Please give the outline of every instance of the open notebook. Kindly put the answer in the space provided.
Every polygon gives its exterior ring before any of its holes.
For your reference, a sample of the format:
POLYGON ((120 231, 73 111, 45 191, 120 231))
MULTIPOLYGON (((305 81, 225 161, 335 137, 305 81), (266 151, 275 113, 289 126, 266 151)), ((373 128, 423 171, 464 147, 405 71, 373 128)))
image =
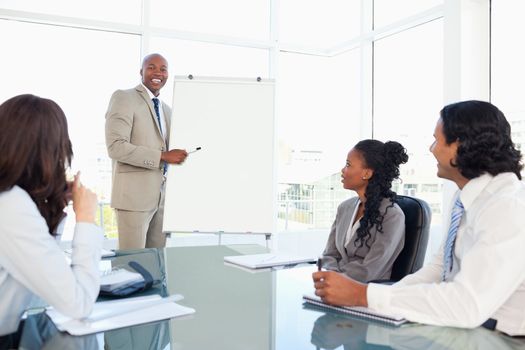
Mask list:
POLYGON ((307 303, 315 305, 320 307, 329 309, 367 319, 396 326, 399 326, 409 321, 402 317, 382 314, 376 311, 365 307, 361 307, 355 306, 356 307, 336 306, 327 304, 322 301, 318 296, 312 295, 304 295, 303 300, 307 303))
POLYGON ((233 256, 225 256, 223 261, 233 264, 248 268, 253 269, 265 268, 275 266, 292 265, 302 263, 307 263, 316 261, 316 258, 310 257, 305 257, 281 254, 273 253, 266 253, 264 254, 243 255, 233 256))
POLYGON ((72 335, 84 335, 89 334, 146 323, 177 317, 194 313, 194 309, 180 305, 174 302, 182 299, 181 295, 174 295, 163 298, 157 294, 143 297, 127 298, 118 300, 99 302, 96 303, 90 316, 84 319, 73 319, 63 315, 51 307, 46 312, 56 326, 61 331, 65 331, 72 335))

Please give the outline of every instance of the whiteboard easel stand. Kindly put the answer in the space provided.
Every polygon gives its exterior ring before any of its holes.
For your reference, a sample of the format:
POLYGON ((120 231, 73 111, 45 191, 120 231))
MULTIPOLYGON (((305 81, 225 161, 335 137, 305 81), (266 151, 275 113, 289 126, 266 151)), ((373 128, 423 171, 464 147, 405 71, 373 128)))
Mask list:
POLYGON ((253 235, 264 235, 267 249, 269 239, 274 231, 276 214, 274 200, 276 193, 274 160, 275 150, 275 101, 274 81, 260 78, 196 77, 191 74, 187 76, 175 76, 173 96, 170 141, 170 147, 183 149, 197 147, 203 148, 176 171, 168 171, 163 232, 214 234, 218 236, 218 244, 222 245, 222 234, 253 235), (229 169, 215 180, 223 185, 218 188, 204 178, 205 170, 214 166, 229 169), (224 125, 236 125, 236 129, 224 128, 224 125), (165 214, 169 212, 177 213, 176 217, 165 214), (206 224, 202 224, 202 217, 208 218, 206 224), (254 189, 253 181, 259 183, 254 189), (222 198, 231 198, 226 203, 222 198), (231 157, 220 156, 226 153, 231 157), (200 191, 194 191, 197 185, 200 191), (258 174, 255 181, 253 174, 258 174), (232 187, 237 190, 232 194, 232 187), (210 199, 210 192, 215 195, 210 199))

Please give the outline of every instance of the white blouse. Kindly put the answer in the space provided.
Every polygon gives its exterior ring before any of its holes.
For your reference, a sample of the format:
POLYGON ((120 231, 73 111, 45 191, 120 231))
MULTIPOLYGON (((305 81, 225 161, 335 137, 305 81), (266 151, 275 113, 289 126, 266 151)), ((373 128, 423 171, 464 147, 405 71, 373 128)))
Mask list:
POLYGON ((99 276, 98 267, 103 238, 102 230, 96 225, 89 223, 77 223, 72 244, 71 266, 67 263, 65 255, 61 250, 55 239, 49 234, 47 225, 29 194, 19 187, 15 185, 11 190, 0 192, 0 336, 16 331, 20 318, 35 297, 39 297, 65 315, 77 318, 85 317, 90 313, 99 291, 99 276))

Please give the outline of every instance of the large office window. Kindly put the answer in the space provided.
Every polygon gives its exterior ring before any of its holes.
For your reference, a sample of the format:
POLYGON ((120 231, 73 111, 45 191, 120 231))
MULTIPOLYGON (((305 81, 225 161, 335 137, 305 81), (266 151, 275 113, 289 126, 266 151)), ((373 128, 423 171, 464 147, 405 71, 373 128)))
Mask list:
POLYGON ((278 181, 278 231, 299 231, 329 227, 334 219, 337 205, 353 193, 342 188, 340 174, 348 151, 359 138, 361 127, 361 77, 360 48, 344 49, 348 41, 361 35, 361 0, 339 0, 327 2, 312 0, 287 0, 278 2, 278 30, 277 37, 282 46, 276 60, 277 92, 276 122, 278 149, 277 159, 278 181))
POLYGON ((360 126, 360 81, 359 50, 353 50, 335 57, 320 57, 300 54, 284 53, 279 54, 279 76, 277 88, 277 120, 279 196, 279 229, 292 230, 329 227, 334 218, 335 208, 342 199, 350 195, 348 191, 343 191, 340 180, 340 170, 344 166, 347 153, 359 138, 360 126))
MULTIPOLYGON (((375 42, 374 59, 374 138, 384 141, 395 140, 404 145, 409 154, 409 162, 401 167, 401 182, 395 184, 394 189, 400 194, 418 197, 428 202, 432 209, 432 226, 441 225, 442 209, 442 181, 436 175, 436 161, 429 151, 429 147, 433 140, 433 131, 443 103, 443 20, 436 20, 387 37, 375 42)), ((430 242, 437 245, 440 240, 436 231, 436 239, 430 242)))
POLYGON ((513 141, 525 152, 525 106, 523 102, 523 90, 522 86, 525 79, 525 52, 521 47, 521 40, 514 40, 510 38, 525 38, 525 23, 520 19, 525 10, 525 3, 518 1, 505 2, 492 1, 491 48, 491 101, 501 109, 511 124, 512 136, 513 141))
POLYGON ((401 1, 392 4, 388 1, 376 0, 370 3, 353 1, 322 3, 315 1, 287 1, 279 3, 279 39, 283 49, 278 60, 278 88, 279 192, 279 229, 294 230, 329 227, 335 215, 335 209, 341 200, 355 194, 341 189, 340 170, 346 153, 359 139, 370 138, 399 141, 407 147, 411 157, 411 162, 402 168, 402 181, 393 185, 398 193, 420 197, 428 201, 434 212, 433 225, 439 225, 441 220, 442 183, 436 176, 435 162, 428 151, 434 127, 443 99, 443 22, 439 14, 443 0, 401 1), (409 28, 396 33, 395 22, 401 22, 414 24, 409 28), (394 33, 386 37, 374 34, 384 26, 390 26, 388 31, 394 33), (336 167, 336 160, 329 158, 337 153, 341 159, 336 167), (339 138, 332 134, 338 125, 339 138), (373 15, 373 19, 360 17, 364 15, 373 15), (317 120, 317 114, 323 114, 322 120, 317 120), (371 41, 373 46, 372 51, 367 48, 371 41), (370 109, 367 101, 373 101, 370 109), (332 107, 335 113, 328 113, 332 107), (333 16, 324 16, 328 12, 333 16))

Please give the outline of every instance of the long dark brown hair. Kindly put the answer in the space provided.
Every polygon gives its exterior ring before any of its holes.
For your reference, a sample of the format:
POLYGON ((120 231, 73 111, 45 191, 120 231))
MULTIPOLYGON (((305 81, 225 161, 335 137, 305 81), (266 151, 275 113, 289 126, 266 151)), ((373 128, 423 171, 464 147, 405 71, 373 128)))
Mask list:
POLYGON ((0 192, 7 191, 16 185, 25 190, 36 204, 39 211, 46 221, 50 234, 54 234, 57 227, 64 215, 63 211, 67 203, 67 186, 65 168, 69 166, 73 155, 71 142, 69 138, 66 118, 63 111, 54 101, 28 94, 13 97, 0 105, 0 192))

